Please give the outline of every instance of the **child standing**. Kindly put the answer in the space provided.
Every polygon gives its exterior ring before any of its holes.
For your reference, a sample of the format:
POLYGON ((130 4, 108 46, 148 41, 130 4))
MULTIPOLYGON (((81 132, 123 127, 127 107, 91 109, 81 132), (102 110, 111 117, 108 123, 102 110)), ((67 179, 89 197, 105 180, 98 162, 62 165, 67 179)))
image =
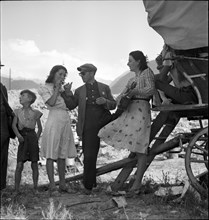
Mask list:
POLYGON ((15 133, 18 139, 19 143, 17 157, 17 164, 15 174, 15 191, 18 195, 21 179, 21 175, 23 170, 23 166, 26 161, 31 161, 32 175, 34 186, 34 192, 37 193, 38 178, 39 174, 38 170, 39 150, 38 140, 39 140, 42 131, 42 127, 41 123, 40 118, 43 114, 38 110, 34 109, 30 106, 36 101, 36 94, 29 90, 24 90, 20 92, 20 96, 19 100, 22 107, 14 110, 15 115, 12 126, 15 133), (36 134, 35 130, 36 124, 38 129, 36 134))

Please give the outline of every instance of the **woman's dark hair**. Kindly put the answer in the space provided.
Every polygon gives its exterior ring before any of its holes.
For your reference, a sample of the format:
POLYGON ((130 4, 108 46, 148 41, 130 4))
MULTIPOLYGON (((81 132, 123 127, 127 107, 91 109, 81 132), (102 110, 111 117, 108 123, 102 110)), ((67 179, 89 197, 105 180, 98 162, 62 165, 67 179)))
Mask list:
POLYGON ((58 70, 63 69, 66 73, 67 75, 67 70, 64 66, 60 65, 55 65, 57 66, 54 66, 51 70, 49 75, 45 82, 48 83, 52 83, 54 79, 54 77, 57 71, 60 71, 58 70))
POLYGON ((26 89, 27 90, 23 90, 20 92, 20 96, 21 95, 25 93, 29 95, 27 96, 30 96, 31 100, 31 104, 33 104, 35 102, 36 98, 37 98, 35 93, 30 90, 26 89))
POLYGON ((144 56, 143 52, 136 50, 138 51, 133 51, 128 54, 133 57, 136 61, 139 61, 140 59, 140 64, 139 69, 142 71, 148 68, 147 61, 148 63, 147 58, 148 57, 144 56))

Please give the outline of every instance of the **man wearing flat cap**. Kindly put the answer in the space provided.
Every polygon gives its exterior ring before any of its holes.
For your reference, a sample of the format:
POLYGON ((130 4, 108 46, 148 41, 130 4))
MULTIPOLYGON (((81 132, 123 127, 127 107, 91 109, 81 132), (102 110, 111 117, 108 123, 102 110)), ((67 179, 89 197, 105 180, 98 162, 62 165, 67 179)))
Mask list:
POLYGON ((77 124, 76 129, 78 136, 82 138, 82 143, 84 158, 84 166, 83 183, 85 188, 84 191, 86 194, 90 194, 93 187, 96 187, 96 165, 97 157, 100 145, 100 140, 98 136, 98 132, 101 127, 100 121, 102 117, 106 114, 110 114, 109 110, 113 110, 116 106, 116 102, 113 97, 110 90, 109 86, 95 80, 95 75, 97 68, 93 64, 87 63, 77 68, 82 79, 85 84, 80 87, 76 89, 74 95, 71 91, 71 83, 69 86, 65 86, 65 91, 62 95, 68 108, 71 110, 78 106, 78 120, 77 124))

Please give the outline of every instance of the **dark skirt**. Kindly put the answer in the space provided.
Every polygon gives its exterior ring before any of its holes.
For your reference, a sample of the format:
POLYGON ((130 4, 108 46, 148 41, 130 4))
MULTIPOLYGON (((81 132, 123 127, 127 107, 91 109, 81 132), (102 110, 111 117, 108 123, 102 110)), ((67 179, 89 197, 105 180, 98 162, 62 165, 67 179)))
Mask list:
POLYGON ((25 128, 19 131, 22 136, 23 136, 24 140, 24 142, 20 143, 18 147, 17 160, 17 162, 24 162, 28 161, 35 162, 39 161, 39 148, 37 135, 35 131, 35 129, 25 128))

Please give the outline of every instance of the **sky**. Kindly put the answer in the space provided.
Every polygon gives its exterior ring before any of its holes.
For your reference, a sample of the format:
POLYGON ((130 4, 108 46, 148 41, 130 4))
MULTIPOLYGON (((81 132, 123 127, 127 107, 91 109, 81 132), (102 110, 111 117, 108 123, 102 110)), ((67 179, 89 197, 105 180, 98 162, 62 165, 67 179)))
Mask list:
POLYGON ((4 66, 1 70, 1 76, 8 76, 10 71, 12 78, 21 77, 25 79, 35 79, 42 81, 46 79, 53 65, 64 64, 68 71, 68 76, 66 81, 73 82, 73 86, 76 87, 82 84, 76 68, 85 63, 92 63, 98 68, 96 77, 108 80, 113 80, 128 70, 127 62, 129 53, 134 50, 141 50, 151 60, 155 59, 160 52, 163 46, 163 39, 148 25, 146 12, 142 1, 138 0, 132 1, 101 1, 1 1, 1 62, 4 66))

